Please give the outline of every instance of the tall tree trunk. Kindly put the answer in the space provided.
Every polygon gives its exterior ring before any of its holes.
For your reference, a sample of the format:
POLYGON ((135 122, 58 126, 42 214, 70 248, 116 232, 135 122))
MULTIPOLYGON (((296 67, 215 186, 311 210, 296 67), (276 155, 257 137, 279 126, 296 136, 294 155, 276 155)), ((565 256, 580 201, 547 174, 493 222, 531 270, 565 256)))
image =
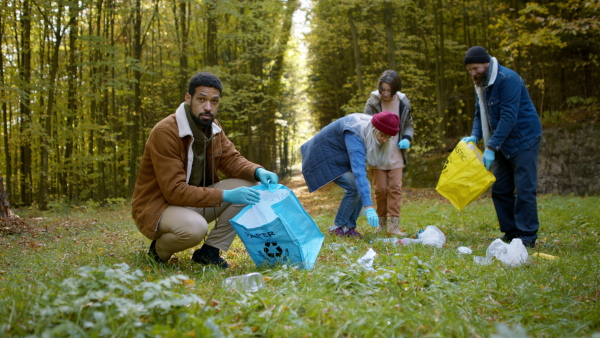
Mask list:
POLYGON ((44 211, 47 207, 47 200, 49 181, 49 151, 52 145, 52 122, 54 115, 54 109, 56 86, 55 84, 59 66, 59 59, 60 47, 63 36, 61 19, 63 10, 63 7, 59 5, 56 17, 55 26, 53 29, 53 46, 49 72, 49 78, 48 99, 46 112, 43 116, 43 121, 45 133, 41 140, 41 168, 39 176, 38 206, 44 211))
MULTIPOLYGON (((101 104, 97 112, 97 124, 103 130, 97 134, 96 143, 97 147, 96 152, 98 155, 99 161, 97 161, 98 169, 98 175, 96 183, 95 199, 98 201, 103 201, 108 197, 107 192, 107 176, 105 151, 106 145, 106 134, 108 122, 109 98, 108 91, 109 85, 102 85, 102 95, 100 100, 101 104)), ((102 31, 102 36, 108 41, 112 41, 110 32, 114 26, 114 11, 106 11, 106 17, 104 20, 105 24, 102 31)), ((108 64, 104 61, 103 64, 100 68, 100 72, 103 76, 102 82, 105 82, 104 78, 108 78, 110 73, 109 67, 114 67, 113 63, 108 64)), ((102 60, 109 60, 112 56, 107 52, 103 52, 102 60)), ((109 8, 113 8, 114 2, 110 0, 106 3, 109 8)))
MULTIPOLYGON (((471 26, 472 26, 469 8, 469 0, 463 0, 463 6, 462 10, 463 14, 463 23, 462 21, 464 43, 467 49, 473 45, 473 39, 471 33, 471 26)), ((474 104, 474 99, 472 83, 469 78, 468 72, 464 71, 464 79, 468 79, 464 83, 467 85, 461 85, 460 91, 464 99, 465 107, 467 107, 466 112, 471 112, 474 104)), ((462 135, 470 135, 472 128, 471 123, 462 123, 463 118, 459 118, 459 126, 458 131, 462 135)), ((471 116, 467 115, 470 120, 471 116)), ((464 52, 466 52, 465 48, 464 52)))
MULTIPOLYGON (((120 170, 123 166, 119 163, 118 152, 119 137, 113 136, 110 141, 111 155, 111 182, 110 186, 111 196, 116 197, 118 196, 119 187, 117 182, 120 175, 120 170)), ((113 133, 118 134, 122 134, 122 129, 121 125, 118 121, 117 112, 116 91, 114 86, 111 86, 110 91, 110 97, 107 102, 107 106, 110 106, 110 113, 109 124, 113 133)), ((115 36, 115 17, 114 12, 111 12, 109 19, 110 25, 109 40, 114 42, 115 36)), ((117 83, 116 68, 113 64, 110 68, 110 77, 113 83, 117 83)))
POLYGON ((472 41, 471 43, 472 40, 470 32, 471 26, 471 22, 469 12, 469 0, 463 0, 462 10, 463 16, 462 29, 463 27, 463 37, 465 45, 469 48, 471 47, 472 41))
POLYGON ((189 79, 188 48, 189 31, 191 14, 191 9, 189 0, 179 0, 173 4, 173 10, 175 21, 175 29, 178 42, 179 62, 179 78, 178 85, 179 83, 180 100, 183 100, 186 92, 187 92, 187 84, 189 79))
POLYGON ((445 139, 446 129, 445 127, 447 119, 446 115, 447 105, 447 101, 446 97, 447 93, 445 86, 446 81, 445 76, 445 42, 443 20, 443 9, 442 0, 437 0, 435 12, 435 25, 437 32, 436 64, 436 82, 437 96, 438 130, 438 134, 441 139, 445 139))
POLYGON ((139 69, 141 65, 142 44, 141 33, 142 14, 141 11, 141 0, 135 0, 134 11, 134 23, 133 32, 134 36, 133 41, 133 57, 140 65, 134 69, 133 73, 134 77, 134 95, 133 102, 134 104, 132 118, 132 123, 130 136, 131 146, 130 168, 129 175, 129 193, 132 194, 135 186, 135 182, 137 175, 137 171, 139 159, 139 146, 140 120, 142 112, 141 87, 141 73, 139 69))
MULTIPOLYGON (((103 74, 101 74, 102 67, 101 65, 103 56, 101 42, 97 42, 91 50, 89 60, 90 60, 89 77, 91 86, 95 89, 102 88, 103 84, 103 74)), ((94 164, 87 161, 85 167, 76 172, 78 184, 74 188, 76 189, 75 198, 78 199, 81 197, 88 198, 91 196, 80 196, 89 187, 94 187, 94 177, 95 169, 94 164)), ((104 0, 98 0, 95 4, 95 17, 91 19, 89 23, 88 34, 91 36, 102 37, 104 17, 104 12, 110 12, 110 6, 106 6, 108 10, 104 11, 104 0)), ((93 158, 96 156, 97 134, 94 127, 89 129, 89 139, 87 143, 87 154, 88 158, 93 158)), ((97 118, 100 104, 97 95, 93 95, 89 107, 89 120, 93 126, 97 126, 97 118)), ((82 149, 86 146, 82 144, 82 149)), ((92 191, 92 197, 94 192, 92 191)))
POLYGON ((68 133, 66 141, 63 159, 64 163, 63 171, 60 174, 60 195, 67 196, 69 200, 73 197, 69 182, 70 173, 74 170, 72 163, 72 158, 74 147, 74 136, 71 132, 74 126, 75 118, 78 109, 77 98, 77 87, 78 83, 77 76, 77 40, 79 31, 77 18, 79 10, 78 2, 73 2, 70 8, 69 43, 67 73, 67 104, 66 125, 68 133))
MULTIPOLYGON (((111 160, 110 164, 111 170, 111 177, 110 192, 111 196, 116 197, 119 195, 119 191, 118 182, 120 174, 121 164, 119 163, 118 150, 117 143, 118 145, 118 137, 114 136, 111 140, 110 148, 111 154, 111 160)), ((110 125, 114 128, 118 123, 116 117, 116 98, 115 89, 111 88, 109 101, 111 108, 111 119, 110 125)), ((115 73, 115 68, 113 67, 111 71, 111 77, 114 82, 116 78, 115 73)), ((116 129, 114 132, 118 132, 116 129)))
POLYGON ((205 57, 206 65, 210 67, 218 65, 217 35, 219 26, 218 25, 216 10, 216 0, 207 0, 206 3, 208 7, 207 17, 206 32, 206 53, 205 57))
MULTIPOLYGON (((0 52, 0 87, 2 88, 0 91, 0 98, 2 98, 2 109, 3 131, 3 136, 4 152, 6 173, 6 191, 10 194, 12 191, 11 186, 12 176, 11 155, 9 147, 9 137, 8 120, 9 122, 8 113, 9 115, 7 104, 5 99, 5 91, 4 89, 6 85, 5 83, 4 64, 4 54, 0 52)), ((4 40, 4 31, 5 17, 2 15, 0 15, 0 50, 4 50, 2 43, 4 40)))
POLYGON ((388 69, 396 70, 396 62, 395 53, 396 49, 394 35, 394 23, 392 18, 393 12, 392 2, 387 0, 384 4, 384 17, 386 32, 388 59, 388 69))
POLYGON ((30 96, 31 92, 30 86, 31 82, 31 11, 29 0, 23 0, 22 14, 20 17, 21 31, 20 62, 19 67, 20 89, 20 110, 21 116, 20 127, 21 137, 22 137, 20 150, 21 160, 21 202, 25 205, 30 205, 32 201, 32 162, 31 145, 29 136, 29 129, 31 122, 31 110, 30 106, 31 102, 30 96))
POLYGON ((350 8, 347 13, 348 20, 350 27, 352 35, 352 40, 354 53, 355 65, 355 69, 357 78, 358 92, 363 94, 364 88, 362 76, 362 65, 360 55, 360 50, 358 42, 358 34, 354 23, 353 14, 354 10, 350 8))
POLYGON ((269 75, 269 84, 267 90, 267 97, 268 103, 265 116, 264 121, 267 142, 260 143, 266 148, 260 153, 265 155, 260 159, 262 164, 271 170, 278 171, 276 158, 278 158, 277 137, 276 114, 280 100, 281 86, 281 81, 283 74, 284 59, 287 46, 291 33, 294 13, 298 7, 298 0, 287 0, 285 16, 283 22, 277 45, 278 46, 274 62, 269 75))

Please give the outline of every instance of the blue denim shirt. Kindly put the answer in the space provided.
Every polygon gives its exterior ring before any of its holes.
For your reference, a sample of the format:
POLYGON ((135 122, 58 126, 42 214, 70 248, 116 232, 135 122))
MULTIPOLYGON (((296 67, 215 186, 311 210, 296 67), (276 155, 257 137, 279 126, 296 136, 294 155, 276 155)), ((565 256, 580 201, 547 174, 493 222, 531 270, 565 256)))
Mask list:
MULTIPOLYGON (((506 158, 512 158, 522 151, 529 148, 541 139, 542 131, 540 119, 523 80, 516 72, 498 64, 498 71, 495 81, 484 89, 486 108, 488 112, 491 137, 486 146, 502 151, 506 158)), ((475 113, 471 135, 475 136, 478 140, 482 138, 481 116, 479 102, 475 102, 475 113)))
POLYGON ((357 114, 350 114, 339 119, 326 126, 312 138, 301 146, 302 162, 302 172, 310 192, 313 192, 349 171, 353 173, 359 193, 364 206, 373 206, 370 191, 370 186, 366 171, 366 151, 364 142, 359 135, 360 127, 355 123, 357 114))

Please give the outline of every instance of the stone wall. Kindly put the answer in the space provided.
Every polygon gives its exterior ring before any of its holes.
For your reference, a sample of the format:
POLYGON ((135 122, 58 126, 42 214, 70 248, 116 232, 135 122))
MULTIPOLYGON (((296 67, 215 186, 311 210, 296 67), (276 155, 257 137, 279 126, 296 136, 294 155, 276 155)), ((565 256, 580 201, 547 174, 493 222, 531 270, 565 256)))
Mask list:
POLYGON ((540 150, 540 155, 538 163, 538 193, 572 194, 580 196, 589 195, 600 195, 600 126, 595 123, 591 124, 584 124, 570 125, 555 129, 545 130, 540 150))
MULTIPOLYGON (((552 129, 545 129, 540 149, 538 175, 538 193, 543 194, 553 193, 560 194, 573 194, 578 196, 593 195, 600 195, 600 126, 596 123, 588 124, 574 124, 552 129)), ((409 155, 409 166, 404 175, 404 186, 418 188, 434 188, 436 184, 446 159, 453 149, 449 148, 443 153, 429 153, 418 156, 414 153, 409 155)), ((455 144, 458 140, 450 143, 455 144)))
POLYGON ((408 164, 403 173, 403 187, 422 188, 435 188, 441 172, 448 156, 450 155, 450 151, 442 153, 438 152, 431 152, 421 155, 417 155, 409 151, 407 160, 408 164))

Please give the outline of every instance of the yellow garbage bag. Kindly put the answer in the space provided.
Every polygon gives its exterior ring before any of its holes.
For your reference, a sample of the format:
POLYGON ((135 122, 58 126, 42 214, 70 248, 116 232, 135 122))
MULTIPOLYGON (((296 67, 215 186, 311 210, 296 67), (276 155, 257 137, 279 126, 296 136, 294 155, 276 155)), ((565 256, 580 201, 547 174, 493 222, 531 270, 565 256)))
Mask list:
POLYGON ((495 178, 493 174, 485 169, 482 160, 482 153, 472 141, 468 144, 461 140, 448 158, 445 164, 437 184, 436 189, 439 193, 445 197, 460 211, 467 205, 479 197, 495 182, 495 178))

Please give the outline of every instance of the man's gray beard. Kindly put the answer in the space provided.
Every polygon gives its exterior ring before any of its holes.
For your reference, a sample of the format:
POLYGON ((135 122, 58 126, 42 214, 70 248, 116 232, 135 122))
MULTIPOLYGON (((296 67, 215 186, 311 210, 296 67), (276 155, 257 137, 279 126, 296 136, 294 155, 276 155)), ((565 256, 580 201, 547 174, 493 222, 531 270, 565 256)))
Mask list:
POLYGON ((489 80, 489 72, 490 74, 489 68, 490 70, 489 65, 485 72, 483 77, 477 80, 473 80, 475 85, 479 87, 485 87, 487 84, 489 80))

